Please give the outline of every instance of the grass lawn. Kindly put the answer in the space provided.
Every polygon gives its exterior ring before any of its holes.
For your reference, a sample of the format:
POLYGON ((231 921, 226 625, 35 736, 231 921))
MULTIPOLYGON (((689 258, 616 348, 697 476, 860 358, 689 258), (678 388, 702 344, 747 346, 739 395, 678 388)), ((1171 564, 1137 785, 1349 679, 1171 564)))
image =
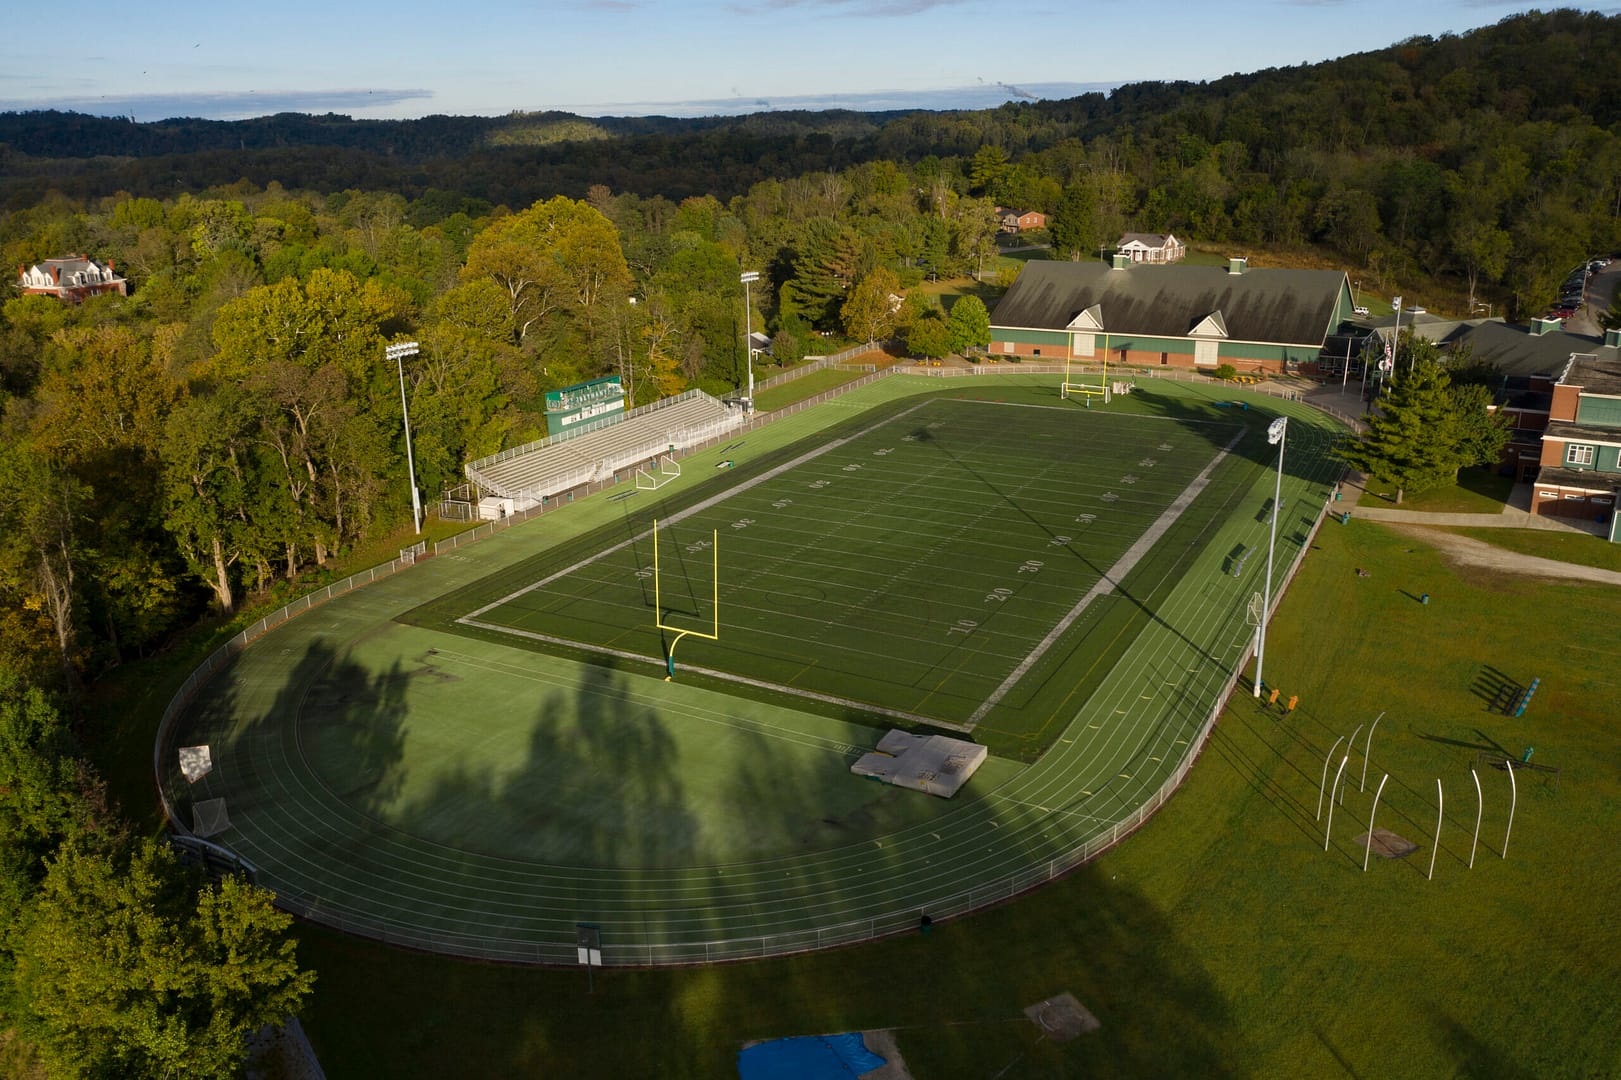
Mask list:
POLYGON ((301 928, 301 958, 322 976, 306 1021, 329 1076, 726 1076, 744 1039, 895 1026, 900 1047, 917 1077, 1130 1075, 1601 1076, 1621 1068, 1621 997, 1614 993, 1621 929, 1611 915, 1621 793, 1610 710, 1618 685, 1608 650, 1578 648, 1558 629, 1576 622, 1612 627, 1621 616, 1618 590, 1456 572, 1430 548, 1369 522, 1325 526, 1270 629, 1267 678, 1303 702, 1287 718, 1236 696, 1184 788, 1140 833, 1100 860, 1018 901, 911 936, 845 950, 721 967, 599 972, 593 994, 579 970, 534 970, 440 960, 301 928), (1363 791, 1361 737, 1328 852, 1315 804, 1328 749, 1383 710, 1363 791), (1563 772, 1557 787, 1541 774, 1521 773, 1511 844, 1502 858, 1509 801, 1506 773, 1480 767, 1486 809, 1473 869, 1467 866, 1476 809, 1469 772, 1479 751, 1518 758, 1525 745, 1563 772), (1067 989, 1102 1020, 1100 1031, 1064 1045, 1044 1043, 1020 1010, 1067 989), (1377 823, 1420 845, 1408 859, 1363 865, 1359 844, 1378 777, 1390 772, 1377 823), (1489 710, 1488 697, 1541 676, 1536 702, 1518 720, 1489 710), (1437 778, 1444 780, 1446 815, 1433 880, 1427 879, 1437 778), (1423 590, 1439 600, 1424 607, 1410 598, 1423 590))
POLYGON ((755 397, 755 405, 758 410, 766 412, 782 408, 805 399, 865 377, 866 372, 833 367, 822 369, 758 392, 755 397))
POLYGON ((1497 514, 1503 511, 1513 487, 1513 478, 1500 476, 1492 469, 1470 469, 1462 472, 1457 483, 1412 494, 1405 494, 1399 506, 1394 502, 1394 493, 1368 493, 1368 498, 1378 500, 1378 505, 1414 512, 1473 513, 1497 514))

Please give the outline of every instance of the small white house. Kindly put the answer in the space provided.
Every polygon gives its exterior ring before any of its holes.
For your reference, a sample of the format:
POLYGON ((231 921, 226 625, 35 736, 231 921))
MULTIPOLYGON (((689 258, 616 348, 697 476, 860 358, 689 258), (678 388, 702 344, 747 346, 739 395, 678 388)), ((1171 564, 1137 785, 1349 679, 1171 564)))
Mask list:
POLYGON ((1127 233, 1122 236, 1117 245, 1117 252, 1128 257, 1134 263, 1170 263, 1182 259, 1186 253, 1186 245, 1170 234, 1127 233))

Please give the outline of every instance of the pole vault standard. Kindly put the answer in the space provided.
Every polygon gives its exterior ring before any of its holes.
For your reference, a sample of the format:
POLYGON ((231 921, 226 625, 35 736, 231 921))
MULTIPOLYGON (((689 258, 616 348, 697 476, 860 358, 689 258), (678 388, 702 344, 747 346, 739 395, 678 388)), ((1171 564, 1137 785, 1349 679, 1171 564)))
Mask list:
POLYGON ((718 529, 713 534, 711 544, 713 555, 713 592, 712 607, 714 615, 713 631, 707 633, 700 630, 670 626, 664 622, 661 595, 661 581, 658 534, 658 523, 655 518, 653 526, 655 600, 655 626, 661 631, 675 634, 666 651, 667 681, 672 681, 675 670, 673 656, 676 646, 682 638, 689 635, 713 641, 718 640, 719 621, 718 616, 718 529))

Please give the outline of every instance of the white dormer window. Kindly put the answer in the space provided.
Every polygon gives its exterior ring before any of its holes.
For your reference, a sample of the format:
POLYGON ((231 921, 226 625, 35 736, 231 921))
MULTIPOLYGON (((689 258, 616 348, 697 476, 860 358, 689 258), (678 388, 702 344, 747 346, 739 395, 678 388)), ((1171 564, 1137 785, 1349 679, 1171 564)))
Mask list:
POLYGON ((1569 445, 1567 449, 1565 464, 1571 466, 1593 466, 1595 451, 1592 445, 1569 445))

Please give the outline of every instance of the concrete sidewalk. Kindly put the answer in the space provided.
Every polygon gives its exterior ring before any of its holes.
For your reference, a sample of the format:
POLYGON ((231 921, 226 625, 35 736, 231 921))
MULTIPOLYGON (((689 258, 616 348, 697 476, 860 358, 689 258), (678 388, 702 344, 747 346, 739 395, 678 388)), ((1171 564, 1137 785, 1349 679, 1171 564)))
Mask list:
POLYGON ((1330 507, 1332 512, 1351 510, 1354 518, 1397 524, 1465 527, 1512 528, 1560 532, 1584 533, 1602 537, 1607 535, 1605 527, 1597 522, 1579 521, 1532 515, 1524 507, 1530 504, 1530 484, 1517 484, 1509 502, 1499 513, 1462 513, 1410 511, 1380 504, 1377 496, 1364 501, 1365 488, 1362 476, 1354 475, 1341 485, 1342 499, 1330 507))

